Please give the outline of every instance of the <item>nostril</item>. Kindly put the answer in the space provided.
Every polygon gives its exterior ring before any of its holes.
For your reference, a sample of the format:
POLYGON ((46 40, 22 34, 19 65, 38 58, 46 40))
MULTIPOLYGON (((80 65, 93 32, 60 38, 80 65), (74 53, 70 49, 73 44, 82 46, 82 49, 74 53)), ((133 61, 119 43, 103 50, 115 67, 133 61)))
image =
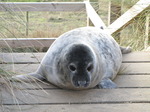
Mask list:
POLYGON ((78 81, 79 88, 80 87, 85 87, 86 85, 86 81, 78 81))

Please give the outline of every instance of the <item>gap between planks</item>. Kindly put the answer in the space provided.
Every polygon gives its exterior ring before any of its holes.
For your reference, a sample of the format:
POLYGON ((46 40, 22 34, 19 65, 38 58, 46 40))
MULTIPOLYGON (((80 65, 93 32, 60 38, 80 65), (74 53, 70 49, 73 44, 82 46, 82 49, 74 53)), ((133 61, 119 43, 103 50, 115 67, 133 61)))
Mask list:
MULTIPOLYGON (((78 102, 64 103, 40 103, 26 104, 28 103, 24 104, 18 104, 21 106, 36 105, 40 106, 45 105, 75 105, 73 104, 79 105, 84 104, 82 105, 91 104, 89 105, 94 104, 142 104, 142 103, 146 104, 150 104, 150 101, 115 101, 109 102, 111 101, 108 101, 104 102, 78 102)), ((3 104, 5 107, 5 105, 9 106, 13 106, 17 104, 3 104)))

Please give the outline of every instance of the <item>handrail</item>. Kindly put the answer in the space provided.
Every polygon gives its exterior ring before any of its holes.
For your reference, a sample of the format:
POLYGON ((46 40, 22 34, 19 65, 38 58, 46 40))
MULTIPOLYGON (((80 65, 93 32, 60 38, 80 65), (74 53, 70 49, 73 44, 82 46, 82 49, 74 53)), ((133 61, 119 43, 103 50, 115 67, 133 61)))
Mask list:
POLYGON ((138 2, 127 11, 120 17, 110 25, 108 27, 109 32, 112 34, 122 29, 123 27, 124 29, 124 26, 128 25, 130 22, 132 20, 136 17, 143 11, 147 8, 150 7, 150 0, 139 0, 138 2))
POLYGON ((99 16, 91 5, 90 3, 91 2, 85 1, 86 7, 87 15, 91 21, 94 25, 96 27, 97 27, 101 29, 105 29, 106 27, 106 26, 102 20, 99 16))
MULTIPOLYGON (((4 2, 0 2, 0 11, 77 11, 86 10, 88 18, 90 18, 95 27, 97 27, 105 30, 111 34, 120 30, 132 20, 139 14, 143 11, 150 6, 150 0, 139 0, 139 2, 138 2, 126 12, 113 23, 110 26, 106 27, 106 26, 102 20, 90 4, 89 1, 81 2, 43 2, 21 3, 23 2, 15 3, 10 2, 8 3, 4 2)), ((21 43, 25 42, 24 46, 32 46, 37 47, 40 45, 49 47, 48 46, 56 39, 49 39, 46 38, 42 39, 0 39, 0 47, 8 47, 8 45, 15 48, 16 47, 20 47, 23 45, 21 44, 17 44, 20 42, 21 43), (42 44, 37 44, 37 43, 41 43, 42 44)))
POLYGON ((85 3, 81 2, 0 2, 0 11, 78 11, 85 10, 85 3))

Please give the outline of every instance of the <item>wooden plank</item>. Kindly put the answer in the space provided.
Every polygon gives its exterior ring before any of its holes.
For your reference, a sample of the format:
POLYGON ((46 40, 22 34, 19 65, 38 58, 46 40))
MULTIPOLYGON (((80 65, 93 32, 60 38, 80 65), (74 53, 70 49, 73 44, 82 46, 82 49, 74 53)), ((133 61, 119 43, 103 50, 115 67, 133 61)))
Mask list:
POLYGON ((106 27, 104 23, 97 13, 96 13, 94 9, 88 1, 85 1, 86 8, 87 14, 87 15, 90 19, 96 28, 97 27, 103 29, 107 28, 106 27))
MULTIPOLYGON (((44 57, 45 53, 0 53, 0 63, 17 63, 15 64, 19 63, 17 64, 21 63, 19 64, 23 63, 21 64, 25 63, 24 64, 28 63, 30 64, 35 63, 39 63, 42 59, 44 57)), ((150 52, 146 51, 142 51, 138 52, 134 52, 126 54, 123 54, 123 63, 150 63, 150 52)))
POLYGON ((85 10, 85 3, 81 2, 0 2, 0 11, 78 11, 85 10))
POLYGON ((36 63, 40 63, 45 54, 46 53, 0 53, 0 63, 8 63, 23 64, 31 64, 34 63, 32 64, 36 63))
POLYGON ((85 104, 98 103, 140 103, 148 103, 150 98, 150 88, 136 89, 93 89, 80 91, 66 90, 59 89, 57 90, 44 90, 46 91, 40 90, 19 90, 13 89, 15 90, 10 90, 5 88, 1 89, 0 98, 3 105, 8 105, 21 104, 32 105, 37 104, 35 105, 46 104, 80 104, 87 103, 85 104))
POLYGON ((140 63, 138 62, 149 63, 150 61, 150 52, 146 51, 148 52, 144 51, 140 51, 138 52, 134 52, 126 54, 123 54, 123 63, 140 63))
POLYGON ((118 75, 114 80, 115 83, 117 84, 118 88, 149 88, 150 86, 150 75, 118 75))
POLYGON ((123 63, 120 69, 120 70, 119 74, 132 75, 144 74, 147 75, 145 74, 150 74, 150 68, 149 70, 150 66, 150 63, 123 63))
POLYGON ((7 39, 3 38, 5 39, 0 39, 0 47, 3 48, 9 47, 14 48, 19 48, 28 47, 39 48, 48 47, 53 43, 56 38, 13 38, 7 39))
POLYGON ((112 34, 120 30, 125 26, 129 24, 131 20, 132 20, 143 11, 150 6, 150 1, 148 0, 139 0, 136 4, 127 11, 120 17, 114 22, 110 25, 108 27, 109 32, 112 34))
MULTIPOLYGON (((150 87, 150 81, 149 83, 150 77, 150 76, 145 74, 150 74, 150 69, 149 71, 150 65, 149 63, 146 67, 145 64, 138 63, 140 64, 134 64, 134 66, 130 66, 126 69, 120 73, 118 74, 125 74, 123 75, 119 75, 115 78, 114 82, 118 85, 119 88, 136 88, 140 87, 138 88, 150 87)), ((16 75, 17 75, 30 73, 36 71, 38 67, 38 64, 28 64, 30 65, 24 64, 16 64, 12 65, 8 64, 2 64, 4 65, 0 65, 0 68, 4 70, 5 71, 10 72, 10 76, 13 71, 16 75)), ((40 88, 39 85, 43 88, 45 89, 52 88, 57 88, 50 84, 50 85, 45 84, 47 85, 41 83, 37 83, 37 84, 33 82, 33 84, 28 83, 24 83, 24 82, 20 84, 18 84, 14 83, 14 86, 18 88, 25 89, 27 88, 32 89, 36 89, 40 88)), ((1 80, 0 82, 2 82, 1 80)))
MULTIPOLYGON (((117 84, 118 87, 116 88, 150 88, 150 76, 148 75, 119 75, 115 78, 114 82, 117 84)), ((37 89, 36 90, 42 89, 45 90, 50 89, 48 90, 53 89, 59 89, 59 88, 49 83, 44 81, 45 82, 41 82, 37 81, 38 82, 20 82, 22 83, 17 82, 13 82, 10 84, 14 87, 13 88, 25 90, 24 89, 33 90, 37 89)), ((3 86, 7 86, 5 85, 6 81, 4 82, 3 80, 3 86)), ((0 83, 2 84, 2 79, 0 79, 0 83)))
POLYGON ((21 110, 21 112, 71 112, 69 111, 74 112, 110 112, 111 109, 111 112, 149 112, 150 110, 150 104, 146 103, 140 103, 136 104, 128 103, 126 104, 82 104, 78 105, 80 104, 64 105, 24 105, 8 106, 4 106, 0 108, 1 111, 0 112, 2 111, 3 112, 20 112, 20 108, 21 110))
MULTIPOLYGON (((115 83, 117 84, 118 88, 150 88, 150 75, 118 75, 114 80, 115 83)), ((27 83, 23 82, 24 83, 13 82, 12 85, 13 83, 14 87, 21 89, 57 89, 59 88, 47 82, 40 82, 34 83, 36 82, 31 83, 27 83)))
MULTIPOLYGON (((150 63, 123 63, 120 69, 120 70, 119 74, 132 75, 138 75, 143 74, 147 75, 145 74, 150 74, 150 68, 149 70, 150 66, 150 63)), ((6 71, 11 72, 15 72, 17 74, 23 74, 21 73, 25 74, 36 71, 39 65, 40 64, 1 64, 0 67, 6 71)))
POLYGON ((25 74, 29 73, 34 72, 36 71, 39 65, 40 64, 0 64, 0 68, 4 70, 5 71, 12 73, 13 72, 16 74, 20 75, 21 74, 25 74))

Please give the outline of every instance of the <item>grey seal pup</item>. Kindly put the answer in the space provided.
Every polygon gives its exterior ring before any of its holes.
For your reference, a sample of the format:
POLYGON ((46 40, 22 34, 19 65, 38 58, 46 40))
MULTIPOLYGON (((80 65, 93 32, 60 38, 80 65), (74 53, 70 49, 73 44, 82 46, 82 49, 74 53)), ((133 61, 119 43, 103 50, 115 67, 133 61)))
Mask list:
POLYGON ((130 48, 126 48, 120 47, 113 37, 102 30, 94 27, 81 27, 83 28, 78 28, 65 33, 56 39, 52 45, 50 47, 41 62, 39 67, 36 72, 28 75, 20 75, 13 77, 13 79, 24 80, 24 81, 28 80, 32 77, 42 80, 44 79, 51 83, 52 84, 62 88, 70 89, 79 90, 91 88, 97 86, 100 88, 116 88, 117 86, 112 80, 115 78, 120 68, 122 61, 122 53, 127 53, 131 51, 131 49, 130 48))

